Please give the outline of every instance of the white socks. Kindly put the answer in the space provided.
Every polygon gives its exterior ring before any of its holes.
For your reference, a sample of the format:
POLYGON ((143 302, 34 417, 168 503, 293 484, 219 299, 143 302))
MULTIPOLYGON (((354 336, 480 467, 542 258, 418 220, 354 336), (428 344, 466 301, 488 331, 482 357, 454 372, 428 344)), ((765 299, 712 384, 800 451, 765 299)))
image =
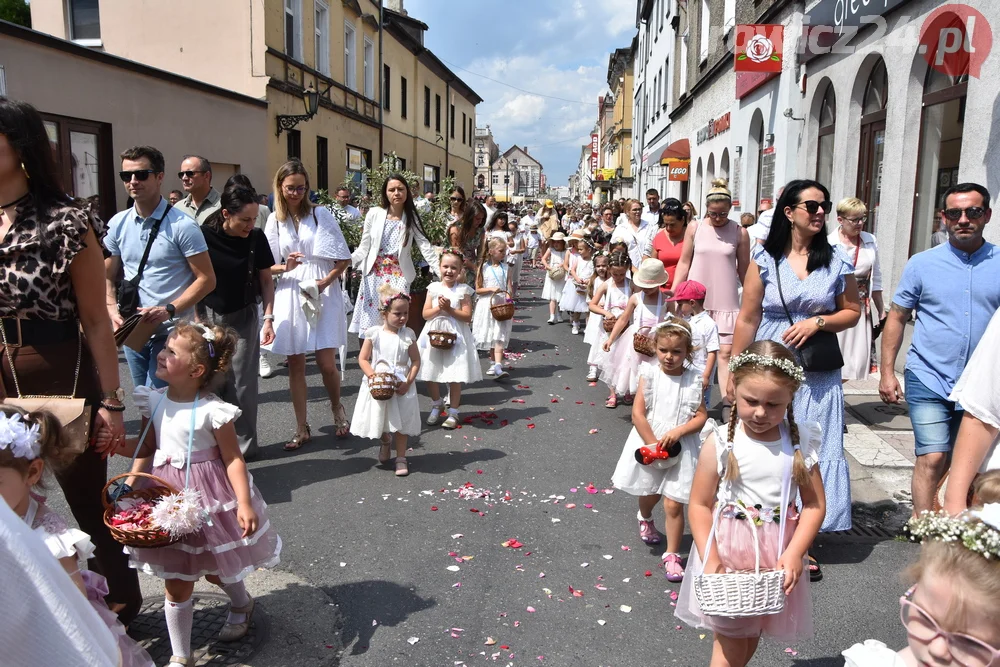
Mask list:
POLYGON ((191 657, 191 637, 193 621, 193 599, 189 598, 186 602, 173 602, 165 599, 164 609, 167 627, 171 645, 172 655, 187 658, 191 657))
POLYGON ((637 519, 640 521, 652 522, 653 520, 652 516, 648 517, 643 517, 640 510, 637 513, 637 519))
MULTIPOLYGON (((230 598, 231 603, 231 607, 238 607, 243 608, 250 604, 250 597, 247 591, 244 583, 242 581, 231 584, 222 585, 222 588, 230 598)), ((247 617, 246 613, 235 613, 230 610, 227 620, 228 623, 238 624, 245 622, 247 617)))
POLYGON ((449 407, 447 410, 449 416, 454 418, 457 419, 459 415, 459 409, 457 408, 453 408, 449 407))

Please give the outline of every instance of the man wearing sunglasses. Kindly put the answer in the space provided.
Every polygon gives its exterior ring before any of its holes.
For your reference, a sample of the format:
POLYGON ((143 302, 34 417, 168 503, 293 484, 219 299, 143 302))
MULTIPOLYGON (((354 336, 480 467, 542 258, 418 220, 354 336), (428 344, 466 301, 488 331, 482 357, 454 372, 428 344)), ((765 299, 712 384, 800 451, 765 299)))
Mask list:
POLYGON ((126 282, 135 280, 148 245, 149 251, 138 286, 138 309, 143 321, 158 326, 150 339, 139 352, 126 347, 125 354, 135 386, 146 385, 161 387, 165 384, 155 377, 156 358, 163 347, 169 330, 168 319, 193 319, 195 305, 215 288, 216 280, 203 234, 198 224, 178 207, 171 206, 161 195, 165 164, 162 152, 150 146, 137 146, 122 152, 120 177, 128 194, 134 201, 133 207, 118 213, 109 221, 104 244, 110 255, 105 261, 108 310, 115 330, 121 326, 124 318, 119 311, 119 294, 115 283, 121 266, 126 282))
POLYGON ((203 224, 213 213, 221 208, 221 197, 219 192, 211 186, 212 174, 211 164, 206 158, 195 155, 185 155, 182 161, 178 177, 181 181, 183 189, 188 195, 179 205, 182 210, 197 221, 199 225, 203 224))
POLYGON ((905 395, 916 442, 916 462, 912 482, 914 515, 930 509, 939 483, 947 470, 963 411, 949 396, 994 314, 1000 307, 1000 248, 984 240, 982 232, 991 219, 990 196, 985 187, 974 182, 951 186, 945 193, 941 223, 948 235, 948 242, 913 256, 906 265, 883 328, 880 397, 885 403, 898 404, 903 397, 903 391, 893 371, 906 323, 914 311, 916 319, 905 371, 905 395))

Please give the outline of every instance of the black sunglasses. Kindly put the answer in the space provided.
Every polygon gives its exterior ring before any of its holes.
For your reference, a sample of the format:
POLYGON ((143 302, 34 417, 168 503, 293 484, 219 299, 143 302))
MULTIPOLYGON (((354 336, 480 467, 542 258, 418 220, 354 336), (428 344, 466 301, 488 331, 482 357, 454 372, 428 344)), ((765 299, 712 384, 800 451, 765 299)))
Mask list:
POLYGON ((187 170, 185 171, 179 171, 177 175, 179 179, 187 178, 189 179, 193 178, 195 174, 200 174, 207 173, 204 171, 187 170))
POLYGON ((120 171, 119 174, 120 178, 123 183, 127 183, 131 181, 134 176, 137 181, 145 181, 152 175, 159 173, 151 169, 143 169, 145 170, 125 171, 120 171))
POLYGON ((965 209, 957 208, 953 208, 945 209, 943 212, 944 217, 953 222, 961 220, 963 213, 970 220, 976 220, 981 218, 985 215, 986 209, 982 207, 970 207, 965 209))
POLYGON ((833 206, 832 202, 828 201, 819 202, 812 200, 808 200, 799 203, 793 208, 797 208, 800 206, 804 206, 810 215, 815 215, 821 208, 825 214, 829 214, 831 211, 833 206))
POLYGON ((456 202, 463 202, 464 200, 463 198, 459 197, 450 197, 450 200, 456 202))

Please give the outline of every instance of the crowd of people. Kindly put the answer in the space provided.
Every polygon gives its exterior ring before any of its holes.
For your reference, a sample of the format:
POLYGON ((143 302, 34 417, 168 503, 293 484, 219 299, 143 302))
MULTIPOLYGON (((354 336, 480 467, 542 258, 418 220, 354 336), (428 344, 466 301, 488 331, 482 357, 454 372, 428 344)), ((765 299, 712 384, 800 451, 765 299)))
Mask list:
MULTIPOLYGON (((443 246, 432 245, 420 219, 425 202, 400 175, 388 176, 369 211, 352 210, 349 191, 337 191, 333 208, 313 203, 308 171, 295 159, 277 169, 267 200, 240 174, 216 191, 207 158, 184 156, 178 173, 184 197, 162 197, 165 161, 158 149, 141 145, 122 152, 119 176, 133 204, 105 224, 60 189, 41 117, 27 104, 0 98, 0 266, 0 329, 6 362, 0 369, 0 490, 18 525, 2 522, 3 569, 27 565, 39 552, 13 546, 29 528, 66 572, 21 602, 29 609, 74 609, 66 639, 89 656, 114 655, 125 665, 149 665, 149 658, 124 632, 142 603, 136 570, 162 577, 173 664, 192 664, 193 583, 204 577, 229 595, 230 610, 219 639, 230 642, 248 633, 255 604, 242 582, 253 570, 277 565, 282 542, 244 462, 257 455, 257 388, 264 350, 285 357, 297 430, 283 448, 297 450, 313 437, 306 416, 306 363, 319 366, 337 436, 379 440, 378 460, 401 477, 408 475, 407 442, 426 426, 458 427, 464 385, 511 373, 506 357, 520 280, 525 271, 544 271, 542 292, 552 336, 581 336, 589 351, 580 375, 608 387, 607 409, 630 406, 633 428, 611 477, 615 487, 637 497, 637 535, 649 545, 667 541, 660 567, 669 581, 682 583, 676 615, 715 634, 712 666, 747 665, 762 634, 793 640, 813 633, 809 585, 823 577, 809 550, 819 533, 851 528, 851 487, 844 447, 844 383, 878 372, 884 402, 908 401, 916 442, 911 535, 926 541, 901 608, 911 646, 892 658, 902 664, 994 665, 1000 656, 1000 639, 987 619, 1000 589, 1000 453, 1000 389, 991 368, 1000 348, 1000 254, 982 235, 991 215, 989 192, 977 184, 954 185, 945 194, 941 222, 948 241, 910 259, 886 313, 876 237, 863 230, 867 212, 860 199, 846 198, 836 206, 837 226, 827 227, 834 206, 823 183, 793 180, 758 218, 736 219, 726 181, 713 182, 702 208, 647 191, 644 200, 572 207, 545 200, 537 211, 469 201, 460 186, 448 193, 451 220, 443 246), (132 457, 125 494, 150 474, 177 489, 196 490, 202 527, 166 547, 121 547, 104 523, 107 456, 132 457), (777 577, 766 611, 736 607, 721 591, 755 565, 777 577), (120 386, 116 334, 140 327, 145 335, 124 348, 143 431, 127 438, 123 418, 127 398, 120 386), (363 381, 351 416, 342 402, 337 355, 356 334, 363 381), (46 467, 52 468, 80 529, 72 528, 34 493, 46 467), (421 332, 410 328, 412 284, 421 270, 434 274, 423 301, 421 332), (894 370, 905 327, 915 314, 914 332, 902 387, 894 370), (360 244, 350 248, 340 227, 348 218, 361 224, 360 244), (48 396, 61 410, 39 411, 24 400, 48 396), (695 543, 687 559, 680 551, 686 517, 695 543), (932 513, 941 480, 948 475, 943 513, 932 513), (431 399, 430 413, 420 416, 417 380, 431 399), (664 533, 656 528, 654 509, 663 499, 664 533), (356 299, 344 287, 351 269, 357 281, 356 299)), ((871 644, 850 649, 857 665, 889 664, 871 644)), ((51 576, 52 567, 32 567, 31 577, 51 576)))

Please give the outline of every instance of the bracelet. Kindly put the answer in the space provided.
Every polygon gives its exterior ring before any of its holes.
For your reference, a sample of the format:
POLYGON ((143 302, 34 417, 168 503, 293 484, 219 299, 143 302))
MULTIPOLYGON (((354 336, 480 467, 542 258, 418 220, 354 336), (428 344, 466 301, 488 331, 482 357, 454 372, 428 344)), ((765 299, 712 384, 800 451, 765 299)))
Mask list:
POLYGON ((262 317, 264 321, 272 321, 272 323, 275 319, 275 316, 272 314, 266 314, 262 317))
POLYGON ((113 405, 103 399, 99 404, 101 408, 105 409, 111 412, 125 412, 126 408, 125 404, 113 405))

